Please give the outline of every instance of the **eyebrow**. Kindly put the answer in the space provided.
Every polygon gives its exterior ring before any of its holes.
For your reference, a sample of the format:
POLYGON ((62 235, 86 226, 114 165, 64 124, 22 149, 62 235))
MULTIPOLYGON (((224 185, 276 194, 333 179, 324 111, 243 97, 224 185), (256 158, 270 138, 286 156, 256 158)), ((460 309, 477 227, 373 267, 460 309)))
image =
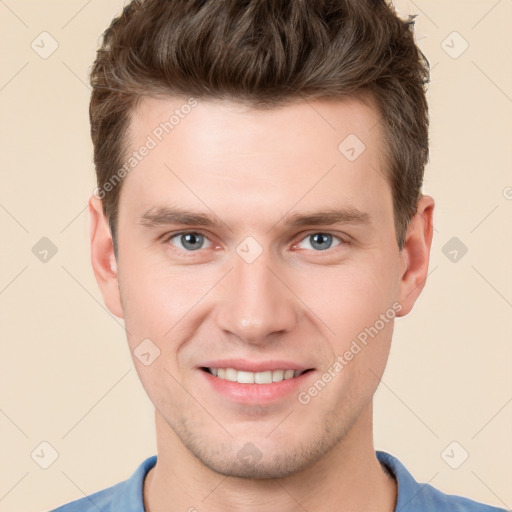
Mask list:
MULTIPOLYGON (((276 224, 282 224, 293 227, 301 227, 309 225, 331 225, 340 223, 347 224, 357 224, 368 225, 372 223, 372 219, 370 215, 353 207, 331 209, 309 213, 295 213, 290 215, 286 215, 276 224)), ((223 223, 217 216, 180 208, 173 208, 162 207, 158 208, 151 208, 141 215, 139 219, 139 224, 152 228, 164 225, 180 224, 193 226, 218 227, 223 223)))
POLYGON ((298 213, 283 217, 282 223, 295 227, 302 227, 308 225, 331 225, 340 223, 347 224, 357 224, 370 225, 372 220, 370 215, 353 207, 346 207, 348 208, 336 209, 331 209, 323 211, 311 213, 298 213))

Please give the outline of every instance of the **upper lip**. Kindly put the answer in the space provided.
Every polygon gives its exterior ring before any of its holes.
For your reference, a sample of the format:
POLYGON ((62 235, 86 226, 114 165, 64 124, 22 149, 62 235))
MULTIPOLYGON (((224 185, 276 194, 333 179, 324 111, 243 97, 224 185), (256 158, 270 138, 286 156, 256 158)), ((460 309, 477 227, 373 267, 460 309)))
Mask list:
POLYGON ((206 363, 200 365, 200 367, 211 368, 232 368, 238 371, 246 371, 255 373, 264 371, 287 370, 296 370, 303 371, 313 368, 298 363, 282 360, 252 361, 241 359, 225 359, 221 360, 217 360, 205 362, 206 363))

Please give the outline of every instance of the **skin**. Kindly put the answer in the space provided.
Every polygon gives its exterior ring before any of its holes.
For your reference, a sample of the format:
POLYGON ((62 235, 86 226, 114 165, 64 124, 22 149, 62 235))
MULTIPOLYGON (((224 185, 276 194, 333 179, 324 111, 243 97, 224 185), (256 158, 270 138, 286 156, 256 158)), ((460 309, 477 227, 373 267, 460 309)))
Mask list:
MULTIPOLYGON (((394 323, 391 319, 345 367, 307 404, 299 403, 296 391, 272 403, 237 403, 211 388, 199 366, 207 360, 238 357, 252 361, 287 360, 312 368, 297 391, 307 391, 366 328, 373 325, 395 303, 400 305, 396 316, 408 315, 425 284, 432 238, 433 199, 425 195, 418 201, 417 212, 409 224, 404 249, 399 250, 394 229, 392 195, 385 177, 384 145, 378 113, 371 102, 349 98, 295 103, 265 111, 252 110, 230 101, 198 101, 198 105, 126 176, 120 196, 118 233, 119 253, 116 261, 110 232, 99 198, 92 196, 89 202, 92 264, 108 310, 125 321, 131 353, 147 337, 159 348, 161 354, 148 367, 133 357, 140 380, 155 407, 158 462, 144 482, 144 504, 148 511, 295 511, 302 507, 310 511, 394 511, 397 493, 396 482, 386 474, 376 458, 372 435, 372 399, 387 362, 394 323), (138 219, 149 209, 165 206, 186 208, 215 216, 221 225, 214 227, 179 225, 143 226, 138 219), (344 223, 295 227, 284 224, 284 216, 351 206, 369 214, 370 224, 344 223), (337 147, 351 132, 364 142, 366 149, 355 161, 349 161, 337 147), (235 250, 248 235, 255 239, 263 251, 253 263, 246 262, 235 250), (195 250, 186 249, 180 236, 169 237, 184 231, 202 234, 195 250), (260 456, 244 462, 236 455, 247 442, 256 448, 260 456), (310 236, 316 233, 332 234, 319 250, 310 236)), ((132 149, 143 145, 149 133, 187 100, 175 98, 145 98, 133 113, 129 135, 132 149)))

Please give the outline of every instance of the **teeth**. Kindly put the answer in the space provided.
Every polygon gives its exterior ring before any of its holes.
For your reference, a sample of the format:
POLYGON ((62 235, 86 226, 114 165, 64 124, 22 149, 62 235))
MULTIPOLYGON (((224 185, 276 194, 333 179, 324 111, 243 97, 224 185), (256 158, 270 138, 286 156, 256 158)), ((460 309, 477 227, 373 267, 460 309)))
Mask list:
POLYGON ((284 370, 277 370, 273 372, 272 373, 272 381, 274 382, 278 382, 284 379, 284 370))
POLYGON ((255 377, 257 375, 251 372, 244 371, 240 371, 236 372, 237 371, 233 370, 236 374, 236 376, 235 380, 240 383, 247 383, 251 384, 255 382, 255 377))
POLYGON ((268 384, 273 382, 273 372, 271 371, 263 371, 265 372, 260 372, 254 373, 254 382, 258 384, 268 384))
POLYGON ((289 379, 294 377, 294 370, 286 370, 284 373, 284 379, 289 379))
POLYGON ((225 369, 225 376, 224 378, 229 381, 236 382, 237 380, 237 374, 238 372, 234 369, 230 368, 226 368, 228 369, 225 369))
POLYGON ((208 368, 208 371, 213 375, 225 380, 247 384, 247 383, 252 384, 268 384, 297 377, 304 372, 300 370, 281 370, 256 372, 238 371, 232 368, 208 368))

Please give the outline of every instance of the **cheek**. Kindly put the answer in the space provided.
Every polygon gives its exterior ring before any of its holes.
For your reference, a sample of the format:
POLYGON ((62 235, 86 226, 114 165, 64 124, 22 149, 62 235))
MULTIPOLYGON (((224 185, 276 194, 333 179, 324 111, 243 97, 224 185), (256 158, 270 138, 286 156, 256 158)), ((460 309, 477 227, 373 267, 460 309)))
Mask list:
POLYGON ((372 261, 362 261, 358 263, 348 262, 337 267, 325 268, 312 268, 307 274, 307 281, 301 277, 296 278, 301 283, 296 292, 327 327, 336 344, 342 348, 345 343, 367 327, 374 325, 381 315, 391 308, 397 294, 398 284, 394 275, 394 271, 390 271, 394 264, 390 262, 386 265, 373 263, 372 261))
POLYGON ((186 269, 175 270, 149 261, 145 258, 138 259, 134 253, 123 262, 125 266, 120 266, 119 279, 120 290, 123 301, 123 309, 128 343, 137 372, 143 386, 155 405, 163 405, 165 399, 170 393, 174 397, 173 404, 179 404, 183 390, 175 380, 179 377, 177 371, 177 354, 184 339, 188 339, 187 324, 188 314, 192 315, 191 310, 205 292, 202 286, 195 286, 196 277, 186 269), (144 360, 143 354, 150 352, 150 362, 144 360))
POLYGON ((119 283, 123 304, 123 309, 126 327, 131 334, 136 337, 147 337, 154 336, 160 339, 164 339, 169 331, 176 324, 181 321, 207 291, 207 285, 210 281, 199 276, 197 271, 191 266, 172 266, 158 258, 152 258, 142 254, 130 253, 129 248, 125 254, 129 255, 123 260, 119 270, 119 283))

